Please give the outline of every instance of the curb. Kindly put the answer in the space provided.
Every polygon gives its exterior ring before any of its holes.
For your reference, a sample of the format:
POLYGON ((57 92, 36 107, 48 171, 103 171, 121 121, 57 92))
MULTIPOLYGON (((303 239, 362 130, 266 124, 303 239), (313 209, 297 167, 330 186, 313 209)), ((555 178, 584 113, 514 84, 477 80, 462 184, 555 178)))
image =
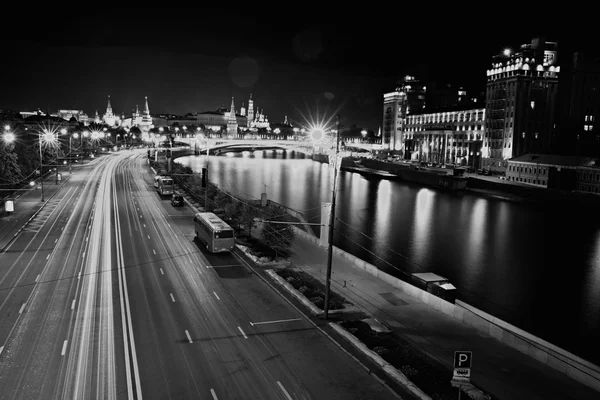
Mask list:
POLYGON ((273 279, 287 290, 291 294, 309 309, 315 316, 319 316, 323 314, 323 311, 317 307, 303 295, 289 284, 289 283, 282 278, 272 269, 267 269, 269 270, 264 271, 273 279))
POLYGON ((426 394, 407 378, 403 373, 399 371, 376 353, 371 350, 353 335, 338 324, 334 322, 330 322, 329 324, 333 329, 347 340, 381 367, 385 373, 420 399, 423 400, 432 400, 432 398, 426 394))

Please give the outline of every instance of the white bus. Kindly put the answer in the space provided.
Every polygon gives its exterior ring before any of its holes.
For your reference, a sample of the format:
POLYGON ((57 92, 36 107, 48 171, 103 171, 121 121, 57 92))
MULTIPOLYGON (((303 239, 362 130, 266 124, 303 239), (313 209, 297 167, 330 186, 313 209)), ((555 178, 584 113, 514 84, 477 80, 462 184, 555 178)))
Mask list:
POLYGON ((232 228, 213 213, 207 212, 202 213, 196 213, 194 220, 195 232, 196 236, 201 243, 205 244, 207 250, 212 253, 221 252, 228 252, 232 251, 235 245, 235 237, 233 228, 232 228))
POLYGON ((160 195, 172 195, 174 192, 174 183, 172 178, 168 177, 161 176, 158 180, 158 191, 160 195))

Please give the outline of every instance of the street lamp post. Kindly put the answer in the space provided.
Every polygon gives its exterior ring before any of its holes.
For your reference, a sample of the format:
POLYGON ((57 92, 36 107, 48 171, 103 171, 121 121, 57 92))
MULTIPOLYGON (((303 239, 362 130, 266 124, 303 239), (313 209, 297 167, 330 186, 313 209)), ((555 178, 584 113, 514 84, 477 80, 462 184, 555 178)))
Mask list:
POLYGON ((44 197, 43 190, 44 192, 43 181, 43 172, 42 143, 42 135, 40 131, 39 136, 39 145, 40 165, 40 172, 41 192, 41 201, 44 202, 44 197))
POLYGON ((206 155, 207 153, 206 171, 206 175, 205 180, 206 178, 205 197, 205 212, 209 211, 207 207, 208 203, 208 189, 209 185, 208 178, 209 156, 209 140, 207 135, 206 145, 207 145, 206 155))
POLYGON ((324 306, 324 318, 328 319, 329 304, 330 296, 331 275, 332 263, 333 244, 336 198, 336 189, 339 147, 339 138, 340 118, 337 114, 336 123, 336 140, 335 155, 333 160, 334 166, 332 188, 332 195, 329 225, 328 255, 327 259, 326 284, 324 306))

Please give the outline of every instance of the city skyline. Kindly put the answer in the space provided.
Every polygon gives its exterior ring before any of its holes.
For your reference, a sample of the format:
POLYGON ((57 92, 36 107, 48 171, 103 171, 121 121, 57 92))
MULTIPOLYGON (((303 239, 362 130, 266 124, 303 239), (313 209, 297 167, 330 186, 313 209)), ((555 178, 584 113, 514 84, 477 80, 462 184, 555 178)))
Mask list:
MULTIPOLYGON (((402 76, 409 73, 420 79, 451 83, 477 94, 485 90, 485 74, 493 56, 506 47, 518 46, 533 37, 544 36, 559 43, 559 62, 568 60, 572 50, 588 50, 593 38, 585 28, 567 34, 560 26, 548 26, 542 21, 530 20, 527 13, 514 20, 522 29, 474 35, 470 24, 459 24, 447 30, 437 28, 437 22, 459 16, 459 12, 430 17, 425 25, 431 29, 431 35, 394 36, 397 26, 392 18, 383 16, 375 10, 361 10, 361 18, 350 14, 332 18, 335 13, 325 10, 315 15, 304 12, 269 22, 260 14, 251 12, 228 14, 226 24, 208 20, 196 21, 193 13, 184 9, 170 10, 176 15, 154 23, 161 10, 113 9, 109 12, 93 11, 83 17, 63 9, 57 22, 38 10, 29 15, 30 28, 5 37, 2 44, 11 62, 5 64, 7 72, 1 76, 5 94, 0 103, 0 109, 29 110, 83 109, 88 115, 105 110, 107 94, 112 96, 114 112, 128 114, 148 96, 153 113, 187 114, 208 111, 228 106, 231 97, 236 98, 237 108, 252 94, 275 122, 283 121, 286 114, 294 122, 303 122, 302 114, 339 112, 346 122, 376 131, 381 124, 380 113, 382 94, 393 90, 402 76)), ((403 21, 405 32, 418 32, 424 21, 403 21)), ((214 9, 209 12, 218 13, 224 10, 214 9)))

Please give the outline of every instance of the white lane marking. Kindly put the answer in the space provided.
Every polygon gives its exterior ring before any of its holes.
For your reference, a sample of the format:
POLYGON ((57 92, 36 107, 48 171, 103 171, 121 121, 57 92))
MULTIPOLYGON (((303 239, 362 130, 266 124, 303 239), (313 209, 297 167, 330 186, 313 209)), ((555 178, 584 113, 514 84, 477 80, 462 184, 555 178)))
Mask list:
POLYGON ((254 322, 250 322, 250 323, 252 326, 265 324, 278 323, 285 322, 298 321, 302 319, 300 318, 295 318, 293 319, 274 320, 272 321, 254 322))
POLYGON ((143 218, 142 214, 141 216, 140 214, 140 218, 143 218))
POLYGON ((156 252, 153 248, 153 254, 156 255, 156 252))
POLYGON ((48 260, 50 256, 50 254, 48 254, 46 258, 46 260, 48 260))
POLYGON ((186 335, 188 339, 189 343, 193 343, 193 342, 189 333, 188 330, 185 330, 186 335))
POLYGON ((83 258, 85 258, 85 254, 87 253, 83 252, 82 257, 83 258))
POLYGON ((0 355, 2 353, 4 346, 1 346, 0 349, 0 355))
POLYGON ((248 338, 244 332, 241 327, 238 326, 238 330, 241 332, 245 339, 249 339, 248 338))
POLYGON ((72 301, 71 310, 73 310, 75 306, 76 301, 75 299, 72 301))
POLYGON ((164 274, 164 273, 161 267, 160 270, 161 274, 165 275, 164 274))
POLYGON ((40 274, 38 274, 35 280, 35 282, 39 282, 38 281, 40 278, 40 274))
POLYGON ((65 227, 61 227, 61 232, 64 228, 65 227))
POLYGON ((175 302, 175 299, 172 293, 170 293, 170 296, 172 300, 172 302, 175 302))
POLYGON ((81 276, 81 272, 82 272, 80 269, 78 276, 78 278, 79 280, 81 276))
POLYGON ((210 391, 212 395, 213 399, 214 400, 218 400, 218 398, 214 390, 214 389, 211 388, 210 391))
POLYGON ((147 235, 148 239, 150 239, 150 235, 147 235))
POLYGON ((145 226, 147 225, 143 224, 144 227, 147 227, 145 226))
POLYGON ((61 356, 64 356, 66 352, 66 348, 67 346, 68 340, 65 340, 63 344, 62 350, 61 352, 61 356))
POLYGON ((54 243, 56 244, 58 240, 59 239, 55 239, 54 243))
POLYGON ((217 293, 215 292, 213 292, 217 299, 220 300, 220 299, 217 293))
POLYGON ((26 304, 27 303, 23 303, 19 311, 19 314, 21 314, 25 308, 26 304))
POLYGON ((136 209, 139 211, 139 208, 136 209))
POLYGON ((86 242, 88 242, 89 238, 90 237, 86 238, 86 242))
POLYGON ((277 383, 280 388, 283 392, 287 399, 292 400, 293 400, 292 398, 284 387, 279 380, 277 383))

